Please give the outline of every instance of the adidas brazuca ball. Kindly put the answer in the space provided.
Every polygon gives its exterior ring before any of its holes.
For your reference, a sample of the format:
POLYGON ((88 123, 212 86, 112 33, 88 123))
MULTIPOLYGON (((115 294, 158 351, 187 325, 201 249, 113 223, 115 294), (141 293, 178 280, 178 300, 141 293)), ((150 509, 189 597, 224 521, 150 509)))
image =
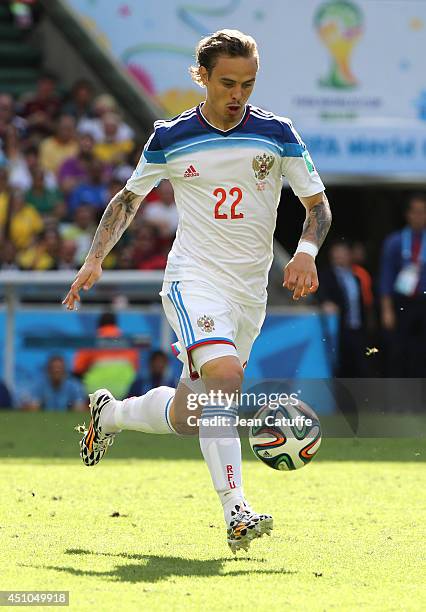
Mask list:
POLYGON ((282 470, 295 470, 308 464, 318 451, 321 441, 321 426, 317 415, 308 405, 299 400, 296 405, 289 405, 272 408, 268 405, 261 408, 253 418, 253 424, 250 428, 249 433, 250 445, 256 457, 273 469, 282 470))

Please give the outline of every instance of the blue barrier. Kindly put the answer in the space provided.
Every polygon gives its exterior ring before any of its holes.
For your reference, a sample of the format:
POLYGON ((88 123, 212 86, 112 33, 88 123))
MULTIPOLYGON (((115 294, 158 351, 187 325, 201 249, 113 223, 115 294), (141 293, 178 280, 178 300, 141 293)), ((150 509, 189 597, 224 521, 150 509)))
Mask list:
MULTIPOLYGON (((267 378, 294 378, 298 379, 327 378, 331 377, 336 345, 337 320, 332 316, 319 316, 315 311, 293 315, 272 312, 267 315, 261 334, 255 342, 246 371, 246 377, 254 379, 267 378)), ((15 378, 16 384, 15 395, 32 384, 34 377, 41 373, 49 356, 60 353, 64 358, 69 369, 72 365, 72 360, 75 349, 67 347, 67 339, 77 336, 92 337, 96 336, 96 325, 101 311, 77 312, 69 313, 52 309, 18 309, 16 313, 15 330, 15 378), (28 346, 28 339, 35 335, 57 340, 57 346, 38 348, 28 346)), ((125 311, 117 315, 118 323, 125 335, 148 335, 151 340, 151 349, 161 349, 161 333, 162 317, 160 313, 147 310, 138 312, 125 311)), ((0 338, 2 347, 5 346, 5 314, 3 310, 0 314, 0 338)), ((177 378, 180 374, 181 364, 170 354, 172 372, 177 378)), ((146 369, 149 349, 141 349, 141 370, 146 369)), ((4 371, 4 347, 0 355, 0 372, 4 371)))

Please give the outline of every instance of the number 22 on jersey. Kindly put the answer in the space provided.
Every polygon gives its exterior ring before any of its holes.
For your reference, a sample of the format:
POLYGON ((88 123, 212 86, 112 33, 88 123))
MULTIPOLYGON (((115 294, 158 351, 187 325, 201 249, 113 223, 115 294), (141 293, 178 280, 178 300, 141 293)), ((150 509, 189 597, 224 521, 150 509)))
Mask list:
POLYGON ((219 187, 214 190, 213 194, 217 201, 215 205, 214 212, 214 219, 237 219, 244 218, 244 213, 241 212, 237 213, 236 209, 238 205, 242 199, 242 190, 238 187, 232 187, 228 192, 223 188, 219 187), (230 209, 230 216, 226 213, 220 212, 220 208, 226 201, 228 198, 232 201, 230 209))

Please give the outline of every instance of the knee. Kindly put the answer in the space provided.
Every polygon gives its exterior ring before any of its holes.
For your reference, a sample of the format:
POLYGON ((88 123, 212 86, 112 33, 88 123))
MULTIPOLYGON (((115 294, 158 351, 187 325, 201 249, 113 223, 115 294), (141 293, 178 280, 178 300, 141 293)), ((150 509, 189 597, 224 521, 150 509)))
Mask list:
POLYGON ((239 358, 231 356, 227 356, 212 360, 203 365, 201 369, 201 373, 203 380, 209 381, 209 386, 220 388, 224 391, 233 391, 241 389, 244 374, 239 358))

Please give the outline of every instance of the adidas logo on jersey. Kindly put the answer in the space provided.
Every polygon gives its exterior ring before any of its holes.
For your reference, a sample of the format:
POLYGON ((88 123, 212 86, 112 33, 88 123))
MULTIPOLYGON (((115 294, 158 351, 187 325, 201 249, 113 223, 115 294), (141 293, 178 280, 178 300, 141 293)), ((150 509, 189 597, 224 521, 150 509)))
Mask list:
POLYGON ((199 172, 197 172, 197 171, 193 165, 190 165, 186 170, 184 174, 184 178, 190 178, 200 176, 199 172))

